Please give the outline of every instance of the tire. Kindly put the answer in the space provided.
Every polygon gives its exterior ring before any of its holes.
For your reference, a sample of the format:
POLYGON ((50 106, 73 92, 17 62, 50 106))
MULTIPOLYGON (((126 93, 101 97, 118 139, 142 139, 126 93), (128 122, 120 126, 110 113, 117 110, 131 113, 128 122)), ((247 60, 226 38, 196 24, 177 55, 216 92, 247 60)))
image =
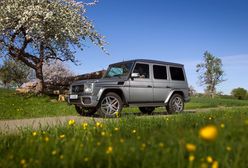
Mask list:
POLYGON ((95 108, 85 108, 80 106, 76 106, 75 104, 75 108, 78 114, 82 116, 90 116, 94 115, 94 113, 98 110, 95 108))
POLYGON ((155 107, 139 107, 139 109, 142 113, 146 114, 150 114, 148 115, 152 114, 152 113, 155 109, 155 107))
POLYGON ((183 97, 179 94, 174 94, 170 99, 167 106, 166 107, 167 112, 170 114, 177 112, 182 112, 184 109, 184 102, 183 97))
POLYGON ((119 95, 113 92, 110 92, 103 96, 103 97, 100 102, 99 107, 99 114, 103 117, 116 117, 120 116, 123 106, 123 102, 119 95))

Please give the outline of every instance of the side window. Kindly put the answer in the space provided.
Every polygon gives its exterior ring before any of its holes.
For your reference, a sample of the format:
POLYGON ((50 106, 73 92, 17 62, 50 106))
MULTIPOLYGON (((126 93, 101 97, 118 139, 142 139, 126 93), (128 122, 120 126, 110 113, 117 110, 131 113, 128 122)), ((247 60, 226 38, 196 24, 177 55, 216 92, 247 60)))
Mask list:
POLYGON ((171 79, 174 80, 184 81, 185 79, 184 78, 184 74, 182 68, 174 67, 170 67, 170 69, 171 79))
POLYGON ((149 65, 147 64, 143 64, 137 63, 134 69, 133 73, 138 73, 139 74, 139 78, 149 78, 149 65))
POLYGON ((153 68, 154 79, 159 79, 166 80, 167 78, 167 73, 166 66, 164 66, 154 65, 153 68))

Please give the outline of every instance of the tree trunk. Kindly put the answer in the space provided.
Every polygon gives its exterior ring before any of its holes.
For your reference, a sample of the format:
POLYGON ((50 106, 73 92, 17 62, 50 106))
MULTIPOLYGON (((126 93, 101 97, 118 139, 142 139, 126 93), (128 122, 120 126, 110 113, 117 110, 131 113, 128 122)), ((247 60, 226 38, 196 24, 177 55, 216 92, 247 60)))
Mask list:
POLYGON ((214 84, 211 84, 211 88, 210 92, 211 94, 211 98, 214 98, 215 96, 215 88, 214 84))
POLYGON ((36 93, 44 93, 44 82, 42 68, 42 63, 40 63, 38 64, 37 65, 35 70, 36 74, 36 78, 38 81, 38 83, 35 90, 36 93))
POLYGON ((36 70, 35 68, 36 73, 36 77, 38 80, 38 84, 36 88, 36 93, 44 93, 44 82, 42 68, 43 68, 44 54, 44 46, 43 42, 41 42, 40 47, 40 56, 39 61, 36 65, 36 70))

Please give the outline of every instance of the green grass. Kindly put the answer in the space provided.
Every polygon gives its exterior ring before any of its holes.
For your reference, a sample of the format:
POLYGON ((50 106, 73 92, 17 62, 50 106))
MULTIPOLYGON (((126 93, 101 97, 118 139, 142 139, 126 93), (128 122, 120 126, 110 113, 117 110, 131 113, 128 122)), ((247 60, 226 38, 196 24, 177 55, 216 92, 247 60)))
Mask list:
POLYGON ((212 99, 207 97, 192 97, 190 102, 188 103, 186 103, 186 109, 190 109, 205 108, 223 107, 227 107, 242 106, 248 106, 248 100, 242 100, 226 98, 216 98, 212 99))
POLYGON ((51 97, 45 96, 39 96, 25 95, 16 94, 14 90, 0 89, 0 119, 16 119, 23 118, 42 117, 49 116, 70 115, 75 115, 75 111, 73 106, 69 106, 64 102, 60 103, 62 102, 52 101, 51 97))
POLYGON ((218 162, 219 167, 236 168, 243 168, 247 166, 248 143, 248 108, 244 107, 238 107, 234 108, 203 113, 187 113, 171 116, 167 116, 155 117, 151 116, 147 117, 137 117, 133 116, 123 117, 119 119, 107 119, 101 123, 102 127, 93 122, 88 123, 88 127, 85 130, 80 123, 70 126, 66 126, 36 131, 37 135, 32 135, 32 131, 24 131, 19 135, 0 136, 0 167, 34 167, 38 168, 55 167, 107 167, 111 168, 128 167, 140 167, 155 168, 165 167, 172 168, 176 167, 180 168, 187 167, 201 167, 204 163, 207 167, 211 167, 213 163, 208 163, 206 159, 210 155, 214 161, 218 162), (211 142, 205 141, 199 137, 199 129, 209 124, 213 125, 217 128, 218 132, 217 138, 211 142), (191 143, 196 145, 196 151, 189 153, 185 148, 186 143, 191 143), (190 155, 194 156, 194 161, 189 161, 190 155), (112 148, 112 152, 107 149, 112 148))
MULTIPOLYGON (((39 117, 56 116, 73 115, 77 115, 76 110, 75 112, 74 106, 69 106, 64 102, 58 102, 54 99, 47 96, 42 96, 22 95, 16 94, 14 90, 0 89, 0 119, 13 119, 30 118, 39 117)), ((190 102, 185 104, 185 109, 209 108, 218 107, 225 107, 244 106, 248 106, 248 100, 242 100, 222 98, 218 98, 212 99, 204 97, 193 97, 190 102)), ((124 108, 123 111, 124 113, 135 112, 139 112, 139 109, 136 107, 132 107, 128 108, 124 108)), ((159 112, 164 112, 166 108, 158 108, 154 111, 159 112)))

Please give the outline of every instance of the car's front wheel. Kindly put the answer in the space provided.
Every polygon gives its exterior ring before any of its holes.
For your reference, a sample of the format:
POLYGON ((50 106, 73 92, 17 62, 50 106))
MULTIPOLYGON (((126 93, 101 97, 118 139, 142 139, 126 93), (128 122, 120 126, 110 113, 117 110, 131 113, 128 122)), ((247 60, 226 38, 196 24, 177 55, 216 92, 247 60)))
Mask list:
POLYGON ((168 113, 171 114, 177 112, 182 112, 184 109, 184 102, 183 97, 179 94, 174 94, 170 99, 166 107, 168 113))
POLYGON ((139 109, 142 113, 147 114, 152 114, 152 113, 155 109, 155 107, 139 107, 139 109))
POLYGON ((78 114, 82 116, 91 116, 98 110, 95 108, 87 108, 75 105, 75 108, 78 114))
POLYGON ((115 117, 119 116, 121 112, 123 107, 123 103, 122 100, 119 95, 113 92, 109 92, 101 99, 99 107, 99 112, 101 116, 106 117, 115 117))

